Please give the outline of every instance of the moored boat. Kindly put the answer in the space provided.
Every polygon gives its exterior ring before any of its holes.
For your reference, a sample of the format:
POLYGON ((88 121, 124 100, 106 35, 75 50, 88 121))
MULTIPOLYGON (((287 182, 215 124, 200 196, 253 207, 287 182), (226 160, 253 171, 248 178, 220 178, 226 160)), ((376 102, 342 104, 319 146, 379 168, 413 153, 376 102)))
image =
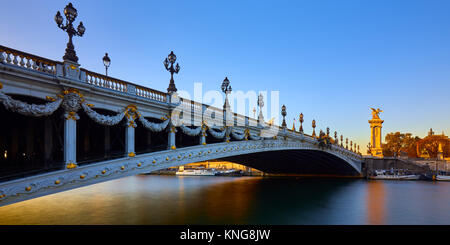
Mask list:
POLYGON ((435 179, 439 181, 450 181, 450 176, 444 175, 436 175, 435 179))
POLYGON ((374 175, 373 176, 369 176, 369 179, 388 180, 418 180, 422 177, 420 175, 410 174, 386 174, 388 173, 384 170, 376 170, 374 175))
POLYGON ((182 165, 175 174, 181 176, 215 176, 217 172, 215 169, 184 169, 184 168, 182 165))
POLYGON ((231 176, 235 177, 244 175, 243 174, 243 171, 240 170, 230 169, 229 170, 217 171, 216 176, 231 176))

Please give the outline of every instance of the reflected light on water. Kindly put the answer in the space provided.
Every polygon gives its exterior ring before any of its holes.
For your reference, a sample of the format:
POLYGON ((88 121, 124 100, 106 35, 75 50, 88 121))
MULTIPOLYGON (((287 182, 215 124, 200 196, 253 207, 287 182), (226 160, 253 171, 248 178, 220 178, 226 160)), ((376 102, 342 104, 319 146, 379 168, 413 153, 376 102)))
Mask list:
POLYGON ((196 176, 164 176, 144 175, 124 178, 97 184, 0 207, 0 225, 17 224, 73 225, 81 224, 106 225, 134 225, 149 224, 153 225, 220 224, 299 224, 303 225, 364 224, 376 225, 385 224, 450 224, 450 183, 438 183, 422 181, 372 181, 348 179, 322 179, 196 176))
POLYGON ((378 225, 385 224, 385 197, 386 193, 385 192, 384 182, 380 181, 371 181, 367 186, 366 198, 367 204, 367 218, 368 224, 373 225, 378 225))

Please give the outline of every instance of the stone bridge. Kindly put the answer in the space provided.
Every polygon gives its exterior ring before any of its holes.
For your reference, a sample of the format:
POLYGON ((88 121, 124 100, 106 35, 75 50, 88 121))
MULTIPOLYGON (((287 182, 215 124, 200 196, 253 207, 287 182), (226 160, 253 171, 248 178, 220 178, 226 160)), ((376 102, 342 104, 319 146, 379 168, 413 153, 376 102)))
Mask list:
POLYGON ((62 62, 51 60, 7 47, 0 46, 0 191, 0 206, 62 191, 105 181, 191 163, 215 159, 223 159, 255 168, 267 173, 288 174, 316 174, 359 175, 361 171, 362 155, 356 151, 356 144, 345 142, 334 134, 334 138, 330 136, 329 129, 316 135, 315 128, 310 136, 301 130, 288 130, 285 123, 281 126, 265 122, 261 112, 258 119, 234 113, 228 107, 218 108, 179 97, 175 91, 165 93, 84 69, 77 63, 66 60, 62 62))

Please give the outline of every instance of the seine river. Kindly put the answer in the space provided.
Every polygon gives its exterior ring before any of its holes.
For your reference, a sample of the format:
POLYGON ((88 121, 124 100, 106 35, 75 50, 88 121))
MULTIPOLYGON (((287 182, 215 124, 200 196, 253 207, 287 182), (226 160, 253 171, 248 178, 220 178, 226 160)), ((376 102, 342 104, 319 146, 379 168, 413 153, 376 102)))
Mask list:
POLYGON ((425 181, 370 181, 358 179, 311 179, 289 178, 235 177, 189 177, 140 175, 98 184, 0 207, 0 224, 68 224, 72 225, 89 224, 270 224, 340 225, 393 224, 409 225, 414 224, 450 224, 450 183, 425 181))

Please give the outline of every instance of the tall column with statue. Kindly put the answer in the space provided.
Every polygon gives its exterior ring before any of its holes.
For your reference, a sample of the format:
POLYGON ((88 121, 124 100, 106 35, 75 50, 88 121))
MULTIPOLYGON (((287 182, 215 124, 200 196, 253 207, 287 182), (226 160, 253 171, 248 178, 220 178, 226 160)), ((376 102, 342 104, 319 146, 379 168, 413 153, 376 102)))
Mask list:
POLYGON ((370 123, 371 133, 370 148, 370 152, 372 156, 381 157, 383 157, 382 146, 382 124, 384 121, 379 118, 379 113, 383 111, 378 108, 378 109, 371 108, 372 112, 372 119, 368 121, 370 123))

